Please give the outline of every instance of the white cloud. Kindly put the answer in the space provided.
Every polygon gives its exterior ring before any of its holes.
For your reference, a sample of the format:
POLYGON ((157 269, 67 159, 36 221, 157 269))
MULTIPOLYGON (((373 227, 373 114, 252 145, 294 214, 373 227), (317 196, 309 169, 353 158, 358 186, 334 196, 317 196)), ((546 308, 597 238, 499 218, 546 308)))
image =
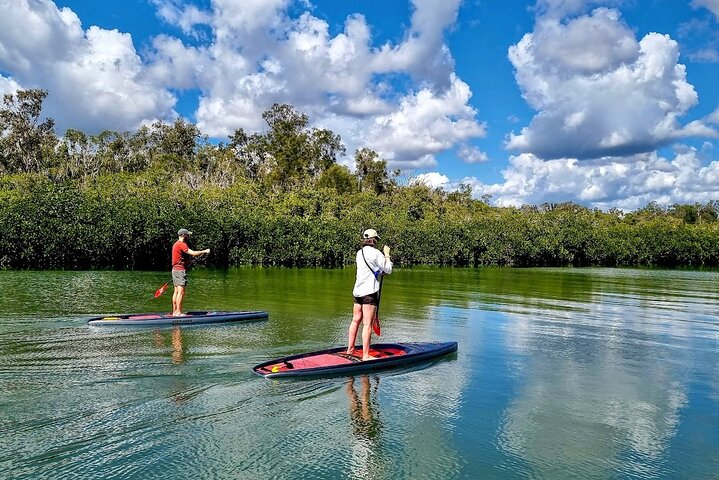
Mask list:
POLYGON ((447 188, 450 184, 448 177, 444 175, 437 172, 429 172, 427 173, 420 174, 413 178, 411 182, 413 184, 420 184, 425 185, 431 188, 447 188))
POLYGON ((580 14, 595 6, 601 6, 608 7, 620 5, 627 0, 538 0, 534 8, 538 17, 549 18, 562 18, 580 14))
POLYGON ((199 9, 197 6, 176 0, 150 0, 157 8, 159 17, 171 24, 179 27, 184 33, 198 38, 200 36, 194 29, 196 25, 205 25, 209 24, 211 17, 210 13, 199 9))
POLYGON ((13 93, 22 88, 14 79, 10 78, 6 78, 0 75, 0 100, 6 94, 13 93))
POLYGON ((454 69, 454 62, 448 49, 444 43, 443 35, 446 28, 456 22, 460 0, 447 0, 439 2, 432 0, 413 0, 414 10, 406 40, 398 45, 385 44, 373 59, 373 68, 380 72, 405 71, 420 81, 428 81, 439 87, 448 87, 449 78, 454 69))
POLYGON ((719 125, 719 107, 707 117, 707 121, 711 123, 719 125))
POLYGON ((477 148, 471 145, 464 144, 460 146, 457 154, 464 162, 469 163, 483 163, 489 161, 488 155, 477 148))
POLYGON ((677 37, 683 49, 682 54, 694 62, 703 63, 713 63, 719 61, 719 37, 716 33, 715 22, 702 16, 693 18, 680 24, 677 29, 677 37))
POLYGON ((693 52, 689 53, 689 57, 692 61, 706 63, 712 63, 719 62, 719 50, 711 47, 706 47, 693 52))
POLYGON ((438 94, 426 88, 413 95, 409 95, 403 98, 397 111, 376 118, 367 138, 367 144, 385 158, 397 164, 412 162, 412 166, 416 168, 420 166, 413 162, 424 155, 434 154, 449 149, 457 142, 462 142, 485 134, 483 125, 478 124, 474 119, 476 111, 467 104, 471 93, 468 85, 460 80, 453 74, 451 78, 451 88, 438 94))
POLYGON ((202 91, 197 112, 198 126, 212 136, 226 136, 239 127, 253 132, 264 128, 260 114, 274 103, 289 103, 309 115, 316 124, 340 134, 350 153, 359 145, 372 148, 389 161, 390 168, 426 168, 436 165, 436 154, 468 140, 485 135, 485 126, 476 120, 477 113, 468 103, 471 95, 470 87, 453 73, 453 63, 442 34, 456 19, 459 0, 439 3, 422 0, 415 1, 411 24, 404 42, 373 47, 370 28, 362 14, 348 17, 342 32, 332 37, 326 22, 306 12, 297 18, 289 18, 286 13, 287 2, 250 2, 239 10, 234 2, 224 0, 213 3, 211 26, 216 38, 210 46, 200 48, 186 46, 178 39, 162 38, 154 41, 157 52, 150 69, 154 78, 179 87, 194 86, 202 91), (413 78, 413 90, 400 89, 391 78, 396 75, 413 78))
POLYGON ((260 115, 274 103, 289 103, 310 116, 314 123, 339 133, 350 147, 369 146, 388 159, 391 168, 404 167, 426 168, 437 164, 435 155, 486 134, 484 125, 477 120, 477 112, 468 104, 472 91, 454 72, 454 61, 444 41, 445 32, 456 23, 460 0, 439 1, 413 0, 411 21, 401 42, 373 45, 370 27, 362 15, 349 15, 342 32, 332 35, 327 22, 307 12, 295 17, 290 15, 292 0, 213 0, 206 8, 177 0, 152 0, 160 18, 200 41, 192 44, 165 34, 155 36, 141 59, 129 34, 92 26, 84 30, 77 15, 68 8, 59 9, 49 0, 0 0, 0 7, 6 12, 0 20, 0 69, 12 75, 13 81, 29 88, 37 87, 49 90, 45 113, 54 117, 61 128, 70 126, 90 131, 133 128, 146 119, 174 117, 175 98, 169 89, 200 91, 195 121, 203 132, 216 137, 227 136, 240 127, 251 132, 266 128, 260 115))
POLYGON ((152 62, 147 69, 147 77, 155 83, 169 88, 186 89, 196 88, 207 64, 205 49, 185 46, 179 39, 161 35, 154 38, 152 44, 154 49, 151 55, 152 62))
POLYGON ((540 17, 533 32, 525 35, 521 41, 509 49, 509 58, 515 69, 515 76, 525 99, 538 113, 519 134, 510 133, 505 147, 545 158, 575 157, 582 159, 606 156, 623 156, 650 151, 674 140, 694 135, 719 136, 716 131, 697 121, 681 126, 678 119, 699 101, 692 85, 687 82, 684 65, 678 64, 678 44, 668 36, 652 33, 637 42, 631 29, 623 23, 617 10, 598 7, 593 12, 562 23, 558 18, 540 17))
POLYGON ((39 66, 59 61, 71 61, 76 52, 74 48, 84 35, 78 17, 68 8, 58 10, 53 3, 48 1, 8 0, 0 0, 0 4, 3 14, 0 19, 0 61, 3 68, 10 69, 17 75, 27 75, 39 66))
POLYGON ((671 161, 654 153, 640 154, 621 159, 600 159, 580 162, 576 159, 559 159, 544 161, 531 154, 522 154, 511 157, 508 168, 503 171, 504 182, 486 185, 475 178, 467 178, 462 181, 472 185, 475 197, 490 193, 495 204, 518 206, 525 204, 535 204, 571 201, 603 209, 618 208, 629 210, 639 209, 653 200, 663 204, 705 202, 719 199, 719 161, 714 161, 704 166, 695 148, 679 147, 671 161))
POLYGON ((134 128, 143 119, 171 115, 175 99, 169 92, 152 84, 144 75, 142 61, 136 52, 130 35, 93 26, 84 31, 77 15, 68 8, 58 9, 50 0, 0 0, 0 9, 4 12, 0 19, 0 68, 11 73, 16 82, 27 88, 42 88, 49 91, 44 113, 55 118, 61 134, 68 127, 78 128, 92 132, 105 128, 118 129, 134 128))
POLYGON ((699 8, 704 7, 711 11, 719 20, 719 0, 692 0, 691 5, 695 8, 699 8))

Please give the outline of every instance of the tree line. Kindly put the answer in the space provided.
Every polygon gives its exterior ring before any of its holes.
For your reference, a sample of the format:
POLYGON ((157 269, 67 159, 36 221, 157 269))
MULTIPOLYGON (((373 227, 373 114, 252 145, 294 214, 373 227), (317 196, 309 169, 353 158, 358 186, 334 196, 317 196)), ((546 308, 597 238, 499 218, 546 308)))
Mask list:
POLYGON ((653 203, 635 212, 602 211, 571 203, 528 205, 519 208, 490 206, 490 198, 474 199, 467 184, 453 193, 401 180, 398 172, 388 172, 387 163, 368 147, 354 151, 355 172, 336 162, 346 152, 339 136, 327 129, 309 128, 309 118, 289 105, 275 104, 262 115, 266 125, 264 132, 250 134, 239 128, 224 142, 214 145, 195 125, 181 118, 170 122, 159 121, 130 132, 105 131, 92 135, 71 128, 58 138, 52 119, 42 118, 42 104, 48 92, 40 90, 24 90, 4 95, 0 120, 0 268, 167 268, 170 245, 180 225, 194 230, 197 244, 214 250, 207 262, 218 267, 245 264, 300 266, 342 266, 353 262, 360 231, 370 227, 378 229, 394 248, 394 259, 401 264, 542 266, 719 265, 719 202, 663 207, 653 203))
POLYGON ((178 182, 197 188, 209 185, 227 187, 240 180, 252 181, 267 189, 287 191, 308 183, 332 189, 342 194, 371 190, 381 194, 394 185, 393 176, 387 170, 387 164, 372 150, 364 148, 355 152, 356 173, 352 174, 348 168, 337 163, 337 158, 347 152, 339 136, 326 129, 308 128, 309 117, 286 104, 276 104, 261 115, 267 126, 266 132, 248 135, 242 128, 235 130, 226 143, 212 144, 195 125, 179 117, 173 122, 157 121, 132 132, 103 131, 92 136, 76 129, 68 129, 60 139, 55 135, 53 119, 41 119, 42 104, 47 95, 45 90, 21 90, 14 94, 5 94, 0 112, 0 174, 25 173, 41 174, 56 181, 82 180, 86 182, 108 174, 162 171, 174 174, 178 182))

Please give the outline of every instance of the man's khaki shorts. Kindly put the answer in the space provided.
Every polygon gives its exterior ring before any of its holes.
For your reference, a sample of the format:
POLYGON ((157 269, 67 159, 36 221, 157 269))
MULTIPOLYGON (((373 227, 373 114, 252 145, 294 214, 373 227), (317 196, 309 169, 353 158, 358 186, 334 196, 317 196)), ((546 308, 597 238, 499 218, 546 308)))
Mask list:
POLYGON ((172 273, 173 286, 186 286, 188 282, 187 281, 187 274, 186 270, 173 270, 172 273))

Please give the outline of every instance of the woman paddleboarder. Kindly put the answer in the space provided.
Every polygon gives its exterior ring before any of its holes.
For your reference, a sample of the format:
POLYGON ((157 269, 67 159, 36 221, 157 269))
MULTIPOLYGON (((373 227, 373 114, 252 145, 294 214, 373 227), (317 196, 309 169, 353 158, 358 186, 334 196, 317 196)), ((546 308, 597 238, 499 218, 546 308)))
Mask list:
POLYGON ((187 283, 187 269, 191 256, 193 257, 210 253, 210 249, 196 251, 189 248, 187 241, 192 232, 182 227, 178 232, 178 239, 172 247, 172 275, 174 290, 172 300, 172 316, 182 316, 182 304, 187 283))
POLYGON ((357 267, 356 280, 353 292, 354 299, 353 316, 349 329, 347 354, 354 354, 354 349, 357 332, 361 323, 363 324, 362 335, 362 360, 369 360, 373 358, 369 353, 372 330, 372 323, 375 317, 379 301, 380 285, 380 279, 381 275, 392 273, 392 263, 390 257, 390 246, 384 245, 384 254, 375 247, 380 237, 374 229, 368 229, 363 232, 363 246, 357 253, 356 257, 357 267))

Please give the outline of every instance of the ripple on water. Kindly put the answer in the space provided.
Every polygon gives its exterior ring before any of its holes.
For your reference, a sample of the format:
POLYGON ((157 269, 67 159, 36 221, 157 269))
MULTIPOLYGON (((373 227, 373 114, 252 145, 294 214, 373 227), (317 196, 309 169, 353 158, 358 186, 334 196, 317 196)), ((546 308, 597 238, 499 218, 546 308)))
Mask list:
POLYGON ((250 373, 251 366, 271 358, 340 345, 345 342, 353 271, 245 269, 231 272, 197 271, 192 278, 211 285, 190 298, 226 310, 254 304, 270 311, 270 321, 243 325, 176 329, 112 330, 87 328, 85 318, 99 311, 147 311, 157 306, 149 298, 163 272, 0 272, 0 290, 12 291, 44 285, 40 306, 28 295, 1 299, 3 312, 19 312, 0 320, 0 468, 12 478, 447 478, 710 478, 719 472, 719 383, 716 376, 719 341, 719 289, 716 273, 576 269, 404 269, 384 286, 382 341, 458 340, 458 354, 433 363, 357 377, 292 381, 265 380, 250 373))

